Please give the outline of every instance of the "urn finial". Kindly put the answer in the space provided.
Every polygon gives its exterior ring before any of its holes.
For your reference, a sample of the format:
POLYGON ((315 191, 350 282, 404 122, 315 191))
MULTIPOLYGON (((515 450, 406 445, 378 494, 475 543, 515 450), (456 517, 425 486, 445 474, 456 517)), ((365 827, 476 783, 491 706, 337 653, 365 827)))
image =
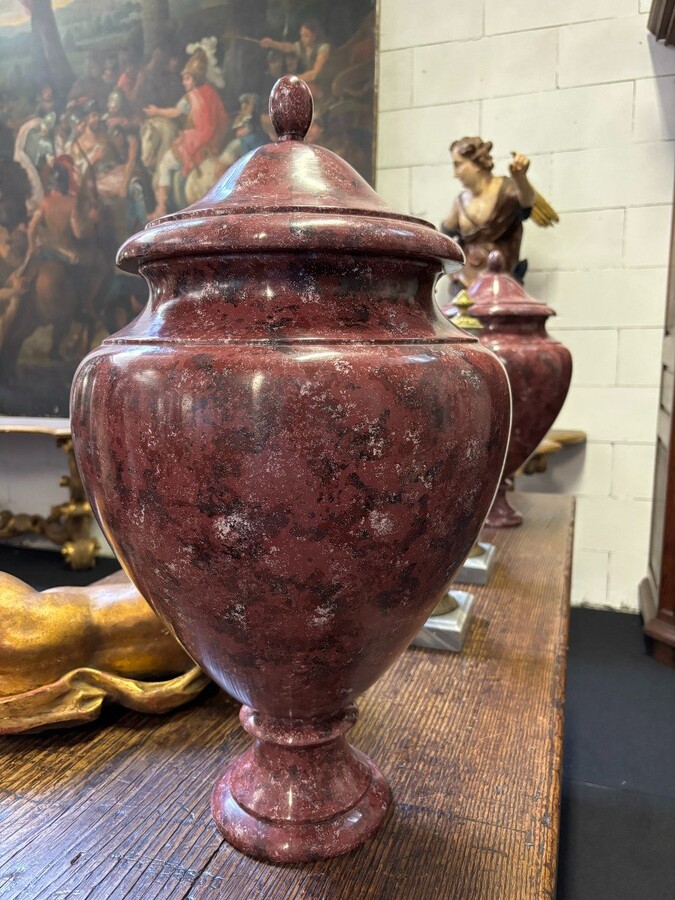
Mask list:
POLYGON ((498 250, 492 250, 488 256, 487 263, 487 271, 494 273, 500 273, 504 271, 504 265, 505 261, 502 252, 498 250))
POLYGON ((313 100, 311 92, 307 84, 295 75, 286 75, 279 79, 274 86, 271 93, 269 103, 269 112, 271 121, 278 136, 277 141, 293 140, 302 141, 310 127, 313 116, 313 100))
POLYGON ((481 330, 483 326, 479 319, 469 313, 471 306, 472 308, 474 301, 464 289, 459 291, 452 304, 458 309, 458 313, 450 320, 457 326, 465 330, 481 330))

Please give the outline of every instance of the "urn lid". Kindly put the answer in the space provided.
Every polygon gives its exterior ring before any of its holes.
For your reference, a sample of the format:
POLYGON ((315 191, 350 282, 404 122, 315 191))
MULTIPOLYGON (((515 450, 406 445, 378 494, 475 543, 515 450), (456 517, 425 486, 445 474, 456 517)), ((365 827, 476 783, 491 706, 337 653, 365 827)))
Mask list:
POLYGON ((482 274, 471 286, 468 292, 473 301, 470 313, 478 318, 494 316, 538 317, 547 318, 556 314, 552 308, 530 296, 519 282, 504 271, 504 257, 500 251, 496 250, 489 253, 486 270, 482 274))
POLYGON ((312 122, 313 102, 309 87, 296 76, 284 76, 273 86, 269 105, 270 116, 278 141, 258 147, 239 159, 204 197, 187 208, 155 220, 121 246, 117 260, 119 267, 136 273, 143 262, 196 255, 272 251, 350 253, 440 260, 448 273, 457 270, 463 263, 463 255, 457 244, 423 220, 393 211, 349 164, 328 149, 303 142, 312 122))

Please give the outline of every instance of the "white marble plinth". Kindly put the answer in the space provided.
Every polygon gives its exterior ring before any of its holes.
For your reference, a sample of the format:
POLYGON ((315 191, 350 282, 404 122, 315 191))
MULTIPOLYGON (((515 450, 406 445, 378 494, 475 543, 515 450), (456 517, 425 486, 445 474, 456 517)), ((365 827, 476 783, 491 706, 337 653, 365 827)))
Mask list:
POLYGON ((469 630, 473 615, 473 610, 475 598, 473 594, 464 591, 453 590, 449 592, 457 602, 457 608, 450 612, 443 615, 430 617, 412 641, 413 645, 434 649, 447 650, 457 652, 461 650, 469 630))
POLYGON ((468 584, 483 585, 487 584, 496 559, 496 546, 486 542, 481 542, 477 545, 484 551, 479 555, 467 558, 455 577, 454 582, 461 584, 468 584))

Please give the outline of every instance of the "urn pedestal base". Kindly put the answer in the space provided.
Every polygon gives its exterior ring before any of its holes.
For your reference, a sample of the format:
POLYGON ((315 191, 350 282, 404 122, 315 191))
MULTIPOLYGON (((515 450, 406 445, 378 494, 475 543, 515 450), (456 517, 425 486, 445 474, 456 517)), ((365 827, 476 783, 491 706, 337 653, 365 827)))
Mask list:
POLYGON ((453 598, 456 604, 454 609, 444 614, 431 616, 426 622, 412 641, 412 645, 433 649, 457 652, 462 650, 472 622, 474 613, 475 595, 464 591, 452 590, 448 592, 453 598))
POLYGON ((507 489, 511 489, 511 484, 510 479, 504 479, 500 484, 496 496, 485 523, 486 527, 504 528, 505 527, 516 527, 522 525, 523 519, 522 515, 511 507, 507 499, 506 493, 507 489))
POLYGON ((247 855, 271 862, 301 863, 344 854, 354 849, 374 834, 383 820, 390 802, 390 790, 383 776, 367 757, 349 745, 344 736, 359 714, 354 705, 331 719, 312 722, 294 722, 263 715, 244 705, 239 715, 243 726, 254 738, 254 745, 227 768, 217 783, 212 795, 211 808, 216 825, 228 842, 247 855))

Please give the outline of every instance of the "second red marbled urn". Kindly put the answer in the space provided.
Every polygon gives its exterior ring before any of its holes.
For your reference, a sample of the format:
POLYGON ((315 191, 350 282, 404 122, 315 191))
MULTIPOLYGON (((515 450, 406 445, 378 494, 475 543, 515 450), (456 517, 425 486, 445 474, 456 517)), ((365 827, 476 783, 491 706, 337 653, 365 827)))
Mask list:
POLYGON ((568 349, 546 332, 546 320, 555 314, 554 310, 529 296, 515 279, 503 272, 504 260, 499 250, 489 254, 487 270, 470 286, 469 294, 473 300, 470 314, 480 321, 482 328, 477 333, 480 341, 498 355, 506 368, 512 392, 513 418, 503 477, 493 505, 488 515, 486 525, 494 527, 512 527, 522 525, 522 516, 508 504, 506 492, 515 473, 529 458, 554 423, 565 401, 571 381, 572 359, 568 349))
POLYGON ((347 164, 325 149, 302 143, 311 118, 311 101, 301 80, 285 77, 276 87, 271 106, 280 141, 255 150, 237 163, 201 202, 153 223, 122 247, 118 263, 148 279, 152 298, 138 319, 85 359, 75 379, 71 415, 78 461, 98 520, 134 582, 192 656, 215 681, 244 704, 240 720, 255 740, 250 750, 229 765, 213 792, 213 817, 228 841, 249 854, 274 861, 301 861, 348 852, 377 830, 390 800, 387 784, 373 763, 349 746, 344 735, 356 719, 355 700, 392 664, 420 628, 471 547, 494 495, 506 448, 510 415, 508 385, 500 362, 474 339, 448 324, 433 306, 433 285, 442 265, 460 266, 462 252, 425 222, 394 213, 347 164))

